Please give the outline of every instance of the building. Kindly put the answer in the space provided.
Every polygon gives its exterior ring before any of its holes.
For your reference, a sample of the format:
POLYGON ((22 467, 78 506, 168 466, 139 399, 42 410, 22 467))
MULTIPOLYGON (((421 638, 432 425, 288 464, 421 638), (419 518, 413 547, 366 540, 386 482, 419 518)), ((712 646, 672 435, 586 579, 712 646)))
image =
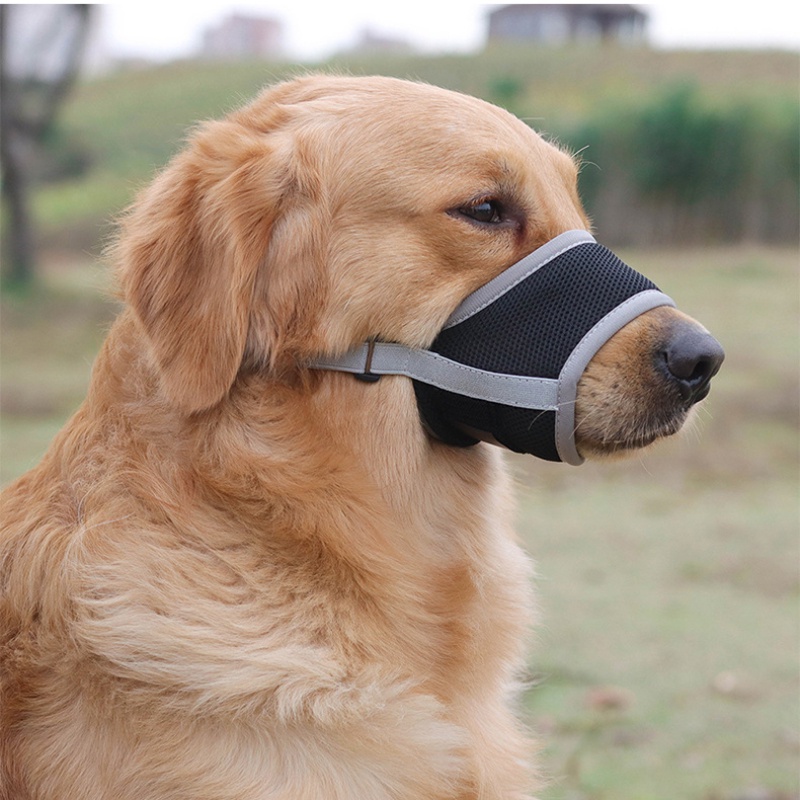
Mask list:
POLYGON ((639 43, 645 40, 647 14, 631 4, 513 4, 499 7, 489 14, 488 39, 489 44, 518 42, 554 45, 573 43, 603 41, 616 41, 624 43, 639 43))
POLYGON ((362 28, 355 43, 345 51, 347 55, 408 55, 414 53, 414 48, 410 42, 404 38, 387 34, 379 33, 369 28, 362 28))
POLYGON ((283 56, 283 28, 281 22, 275 19, 248 16, 240 14, 234 14, 225 18, 217 25, 204 32, 201 54, 202 58, 225 60, 274 59, 283 56))

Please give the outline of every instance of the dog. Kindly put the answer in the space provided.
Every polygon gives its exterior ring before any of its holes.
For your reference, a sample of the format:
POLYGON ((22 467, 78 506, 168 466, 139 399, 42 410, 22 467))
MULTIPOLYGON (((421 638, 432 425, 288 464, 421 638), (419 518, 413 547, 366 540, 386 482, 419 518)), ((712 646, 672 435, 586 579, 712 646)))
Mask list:
MULTIPOLYGON (((557 236, 591 228, 578 196, 576 160, 506 112, 478 99, 431 86, 393 79, 311 75, 269 87, 248 106, 202 126, 125 214, 111 252, 125 304, 96 361, 87 398, 38 465, 3 492, 0 555, 0 779, 5 800, 454 800, 530 798, 537 787, 535 745, 513 711, 533 613, 530 564, 514 535, 512 494, 500 448, 485 442, 458 447, 437 438, 421 419, 412 379, 392 374, 370 383, 339 371, 310 367, 319 357, 340 355, 373 338, 426 349, 463 299, 557 236)), ((704 393, 722 357, 700 324, 665 304, 637 316, 603 344, 581 375, 575 406, 574 439, 582 458, 628 452, 675 432, 704 393)))

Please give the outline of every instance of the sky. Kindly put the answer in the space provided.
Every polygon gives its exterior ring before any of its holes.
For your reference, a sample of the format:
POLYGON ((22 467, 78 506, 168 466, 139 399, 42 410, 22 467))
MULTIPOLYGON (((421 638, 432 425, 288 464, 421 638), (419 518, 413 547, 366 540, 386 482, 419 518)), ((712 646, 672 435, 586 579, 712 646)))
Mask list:
MULTIPOLYGON (((155 3, 127 0, 103 5, 101 31, 107 57, 140 57, 158 60, 170 60, 190 56, 200 45, 203 30, 235 11, 279 18, 283 23, 288 56, 300 60, 321 60, 354 44, 361 30, 404 38, 425 52, 468 52, 483 46, 488 4, 463 0, 406 0, 402 2, 353 0, 264 0, 260 2, 232 2, 224 0, 165 0, 155 3)), ((650 15, 649 40, 655 47, 674 48, 789 48, 800 51, 800 8, 789 0, 763 0, 756 5, 723 3, 718 0, 640 4, 650 15), (757 7, 757 16, 747 11, 757 7)))

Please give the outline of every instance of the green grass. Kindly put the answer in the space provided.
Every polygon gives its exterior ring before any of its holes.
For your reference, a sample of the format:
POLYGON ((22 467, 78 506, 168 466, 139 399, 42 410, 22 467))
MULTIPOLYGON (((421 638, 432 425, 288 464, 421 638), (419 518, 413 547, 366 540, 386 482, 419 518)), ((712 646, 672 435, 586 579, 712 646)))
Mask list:
POLYGON ((2 297, 0 327, 0 484, 4 485, 37 462, 55 434, 83 400, 89 380, 92 363, 117 308, 105 290, 109 278, 98 267, 67 262, 53 264, 43 273, 39 286, 24 294, 6 292, 2 297))
MULTIPOLYGON (((543 760, 552 781, 542 800, 797 800, 800 751, 798 680, 798 370, 798 256, 789 250, 745 249, 622 252, 627 261, 655 279, 686 310, 705 322, 725 345, 728 358, 691 432, 627 462, 570 467, 519 457, 511 459, 520 491, 519 529, 537 563, 541 621, 529 668, 535 685, 525 696, 525 714, 544 742, 543 760)), ((37 461, 53 434, 81 402, 92 360, 116 306, 106 298, 104 273, 83 264, 52 264, 37 293, 2 298, 2 424, 0 428, 1 479, 4 484, 37 461)))
POLYGON ((558 781, 546 798, 563 798, 566 789, 584 798, 646 799, 731 797, 750 786, 797 792, 797 762, 797 532, 791 510, 796 503, 796 484, 786 480, 736 488, 719 487, 676 493, 645 476, 598 477, 589 485, 524 495, 520 520, 540 569, 538 586, 545 624, 532 665, 542 683, 527 696, 533 726, 545 731, 547 765, 558 781), (608 709, 590 701, 592 689, 609 686, 621 691, 622 709, 608 709))

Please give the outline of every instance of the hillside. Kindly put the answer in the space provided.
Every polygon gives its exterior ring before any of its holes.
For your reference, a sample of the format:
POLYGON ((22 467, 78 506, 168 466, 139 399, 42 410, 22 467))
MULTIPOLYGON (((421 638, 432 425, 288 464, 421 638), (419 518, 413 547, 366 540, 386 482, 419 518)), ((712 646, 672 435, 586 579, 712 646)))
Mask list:
MULTIPOLYGON (((596 119, 623 118, 632 109, 642 108, 673 86, 691 85, 703 107, 724 114, 743 106, 755 117, 788 119, 790 140, 797 123, 798 54, 779 52, 665 52, 646 49, 586 48, 488 51, 474 56, 405 57, 338 60, 318 65, 252 63, 232 64, 181 62, 142 71, 120 73, 81 84, 66 105, 54 143, 77 161, 90 164, 87 171, 42 188, 36 196, 36 212, 46 244, 93 250, 108 228, 107 218, 129 202, 135 190, 178 149, 186 132, 195 121, 218 116, 252 97, 261 87, 291 75, 316 70, 366 74, 384 74, 421 80, 482 97, 510 109, 534 126, 579 150, 589 142, 584 127, 596 119)), ((597 147, 589 154, 596 163, 597 147)))

